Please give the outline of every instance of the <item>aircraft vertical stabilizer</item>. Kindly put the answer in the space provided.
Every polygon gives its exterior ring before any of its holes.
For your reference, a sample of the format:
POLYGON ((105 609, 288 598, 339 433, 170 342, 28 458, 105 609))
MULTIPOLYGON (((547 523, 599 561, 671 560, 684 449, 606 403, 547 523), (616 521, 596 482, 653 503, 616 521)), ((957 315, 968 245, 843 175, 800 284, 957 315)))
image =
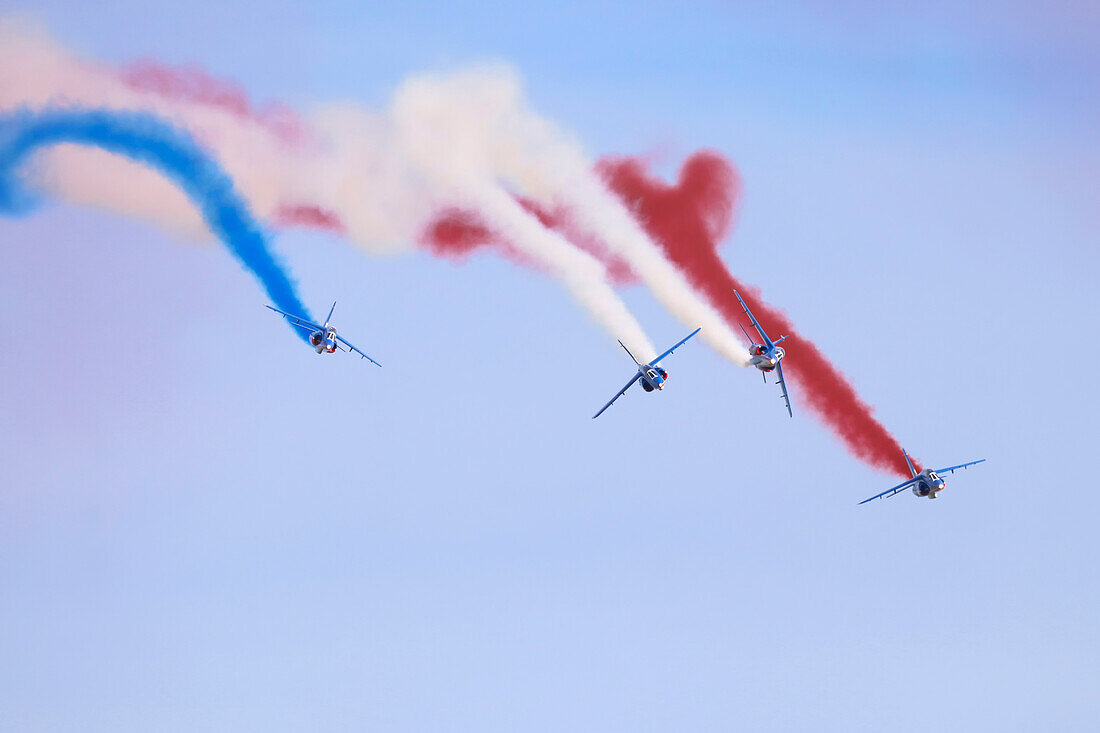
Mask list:
POLYGON ((908 466, 911 473, 911 478, 915 478, 919 473, 916 471, 912 462, 906 451, 903 448, 903 454, 905 457, 908 466))

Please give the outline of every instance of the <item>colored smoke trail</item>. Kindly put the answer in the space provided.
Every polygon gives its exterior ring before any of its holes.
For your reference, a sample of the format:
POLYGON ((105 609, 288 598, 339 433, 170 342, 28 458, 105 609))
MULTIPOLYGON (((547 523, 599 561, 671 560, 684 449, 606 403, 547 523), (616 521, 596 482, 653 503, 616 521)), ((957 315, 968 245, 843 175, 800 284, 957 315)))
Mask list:
POLYGON ((302 142, 306 135, 302 123, 290 109, 282 105, 273 103, 260 108, 255 107, 243 89, 237 84, 212 77, 202 70, 195 68, 178 69, 164 66, 152 60, 145 59, 129 65, 123 69, 121 77, 125 85, 137 92, 148 92, 174 102, 207 106, 225 111, 245 121, 254 123, 266 128, 290 143, 302 142))
MULTIPOLYGON (((449 209, 440 213, 427 227, 421 237, 422 244, 435 254, 460 260, 481 247, 495 246, 502 255, 519 264, 531 267, 538 267, 536 263, 527 258, 506 240, 488 228, 476 212, 456 209, 449 209)), ((520 204, 539 219, 542 224, 559 232, 575 246, 587 252, 602 262, 606 269, 606 275, 613 284, 626 285, 638 282, 638 278, 625 259, 609 251, 602 241, 572 225, 568 213, 562 210, 547 210, 531 199, 521 199, 520 204)))
MULTIPOLYGON (((223 170, 189 135, 148 114, 98 110, 51 109, 40 111, 23 110, 0 115, 0 212, 19 215, 28 209, 33 200, 19 180, 19 169, 29 156, 42 148, 68 143, 91 146, 123 156, 152 167, 174 181, 201 212, 205 222, 243 266, 258 279, 272 301, 282 309, 308 317, 308 312, 298 297, 294 286, 270 250, 263 231, 223 170)), ((294 329, 304 339, 308 337, 299 329, 294 329)))
POLYGON ((853 454, 865 462, 908 479, 909 474, 899 443, 873 415, 873 409, 862 400, 842 373, 824 356, 814 343, 800 335, 783 312, 763 301, 757 288, 744 285, 729 272, 715 248, 728 229, 740 184, 731 165, 715 152, 696 153, 683 164, 677 183, 671 186, 649 175, 645 162, 635 159, 604 160, 599 166, 602 176, 638 217, 653 238, 691 281, 720 311, 731 327, 745 318, 732 290, 738 289, 769 335, 789 334, 784 370, 796 387, 794 397, 807 405, 838 435, 853 454))

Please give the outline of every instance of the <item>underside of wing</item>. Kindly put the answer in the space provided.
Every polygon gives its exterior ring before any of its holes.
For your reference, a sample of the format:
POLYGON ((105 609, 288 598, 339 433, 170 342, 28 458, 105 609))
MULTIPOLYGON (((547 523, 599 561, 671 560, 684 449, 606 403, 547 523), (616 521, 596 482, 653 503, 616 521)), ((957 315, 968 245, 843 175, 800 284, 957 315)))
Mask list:
POLYGON ((337 340, 347 346, 349 350, 359 354, 361 357, 366 359, 377 366, 382 367, 379 363, 346 340, 342 336, 336 335, 337 340))
POLYGON ((593 416, 593 419, 597 418, 631 387, 637 380, 641 378, 641 373, 636 373, 632 379, 609 401, 593 416))
POLYGON ((885 498, 893 496, 918 482, 916 479, 911 479, 894 487, 862 501, 858 504, 863 504, 879 498, 885 498))
POLYGON ((782 396, 785 401, 786 406, 788 410, 789 416, 793 418, 793 413, 789 397, 785 383, 783 372, 782 364, 781 362, 777 365, 778 379, 777 385, 778 383, 782 391, 782 396))
POLYGON ((266 307, 283 316, 293 325, 306 329, 315 330, 321 330, 322 327, 308 320, 295 315, 280 310, 269 305, 266 306, 266 307))

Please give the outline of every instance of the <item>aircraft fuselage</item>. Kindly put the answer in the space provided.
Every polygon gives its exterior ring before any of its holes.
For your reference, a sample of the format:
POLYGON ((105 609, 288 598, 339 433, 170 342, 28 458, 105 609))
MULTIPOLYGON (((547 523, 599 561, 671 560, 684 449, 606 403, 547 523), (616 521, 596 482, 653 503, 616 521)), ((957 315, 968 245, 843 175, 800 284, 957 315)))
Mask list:
POLYGON ((937 493, 945 488, 946 482, 931 469, 926 469, 916 476, 921 480, 912 487, 912 492, 919 497, 927 497, 931 499, 936 498, 937 493))
POLYGON ((647 392, 651 392, 655 390, 660 391, 664 389, 664 383, 668 377, 667 371, 660 367, 652 366, 644 366, 639 368, 641 375, 641 381, 643 389, 647 392))
POLYGON ((750 364, 763 372, 772 372, 778 365, 785 355, 784 348, 777 346, 770 347, 760 344, 752 344, 749 348, 750 360, 750 364))
POLYGON ((336 331, 334 327, 329 326, 322 330, 312 332, 309 337, 309 342, 318 354, 326 353, 333 353, 337 350, 336 331))

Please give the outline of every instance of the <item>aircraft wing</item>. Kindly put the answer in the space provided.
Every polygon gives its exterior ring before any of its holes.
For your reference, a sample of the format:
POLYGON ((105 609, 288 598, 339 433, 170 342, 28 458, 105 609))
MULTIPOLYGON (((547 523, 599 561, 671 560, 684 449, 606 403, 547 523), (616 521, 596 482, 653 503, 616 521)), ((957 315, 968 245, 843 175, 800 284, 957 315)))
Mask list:
POLYGON ((863 504, 879 498, 888 497, 893 496, 918 482, 919 479, 911 479, 907 481, 872 497, 858 503, 863 504))
POLYGON ((788 410, 789 416, 793 418, 793 412, 791 408, 791 405, 785 383, 781 360, 777 365, 778 380, 777 384, 781 385, 782 394, 788 410))
POLYGON ((641 378, 641 372, 635 374, 633 378, 607 403, 603 407, 602 409, 593 416, 593 419, 597 418, 631 387, 637 380, 641 378))
POLYGON ((764 343, 770 347, 774 344, 767 335, 760 324, 751 312, 745 302, 741 297, 739 293, 735 290, 734 293, 742 306, 745 313, 750 318, 751 324, 757 331, 764 343))
POLYGON ((285 317, 291 324, 300 327, 311 330, 322 330, 323 327, 298 316, 282 311, 271 306, 267 305, 266 307, 285 317))
POLYGON ((957 469, 964 469, 970 466, 978 464, 985 461, 987 459, 981 459, 979 460, 945 468, 935 469, 936 473, 953 472, 957 469))
POLYGON ((660 361, 674 352, 674 350, 682 345, 698 333, 702 329, 697 327, 697 329, 665 352, 647 364, 650 366, 656 366, 660 361))
POLYGON ((380 364, 353 345, 341 336, 335 333, 335 338, 340 342, 347 346, 349 350, 360 354, 362 358, 365 358, 369 361, 377 366, 381 367, 381 364, 380 364))

